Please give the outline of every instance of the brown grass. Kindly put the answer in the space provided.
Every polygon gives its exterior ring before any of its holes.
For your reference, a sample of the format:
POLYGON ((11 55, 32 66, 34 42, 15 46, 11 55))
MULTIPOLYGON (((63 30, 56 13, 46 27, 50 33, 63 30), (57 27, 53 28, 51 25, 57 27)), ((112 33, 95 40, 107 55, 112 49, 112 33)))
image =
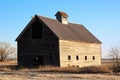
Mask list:
POLYGON ((29 71, 40 72, 38 71, 43 72, 57 72, 70 73, 111 73, 111 69, 110 71, 109 69, 102 66, 98 66, 97 68, 96 66, 84 67, 80 68, 76 67, 78 68, 72 67, 64 67, 60 68, 62 67, 47 66, 41 67, 41 66, 37 68, 27 69, 29 68, 22 68, 18 70, 23 71, 29 71))
POLYGON ((76 67, 77 68, 73 67, 63 67, 63 68, 51 66, 43 66, 45 67, 40 66, 37 68, 32 68, 30 69, 22 67, 23 68, 19 68, 15 65, 17 64, 16 60, 9 60, 11 61, 1 62, 0 63, 0 71, 10 71, 14 70, 27 71, 34 71, 38 72, 36 71, 45 72, 58 72, 73 73, 111 73, 111 71, 108 66, 103 65, 105 66, 96 66, 84 67, 80 68, 76 67))
POLYGON ((74 73, 78 73, 80 71, 78 69, 80 68, 67 67, 60 68, 60 67, 49 66, 45 66, 43 67, 39 67, 38 70, 41 71, 54 72, 63 72, 74 73))
POLYGON ((32 80, 82 80, 80 79, 87 80, 119 80, 120 73, 116 75, 112 73, 107 73, 105 72, 110 72, 109 68, 105 67, 107 66, 97 67, 93 67, 95 66, 89 67, 80 68, 66 67, 63 68, 51 66, 45 66, 43 67, 41 66, 37 68, 32 68, 30 69, 22 67, 21 69, 16 66, 16 60, 11 60, 13 61, 7 61, 3 63, 3 62, 1 63, 0 61, 0 80, 12 80, 10 79, 17 80, 29 80, 27 79, 32 80), (96 73, 98 74, 93 74, 96 73), (52 71, 52 75, 51 73, 52 71), (72 74, 73 73, 75 74, 72 74), (84 73, 86 74, 83 74, 84 73))
POLYGON ((91 66, 89 67, 76 68, 72 67, 66 67, 62 68, 58 67, 47 67, 39 68, 40 71, 45 71, 58 72, 62 72, 75 73, 110 73, 111 71, 107 68, 99 66, 100 67, 92 66, 91 66))
POLYGON ((111 73, 111 70, 104 66, 89 66, 91 67, 86 67, 80 68, 80 72, 83 73, 111 73))

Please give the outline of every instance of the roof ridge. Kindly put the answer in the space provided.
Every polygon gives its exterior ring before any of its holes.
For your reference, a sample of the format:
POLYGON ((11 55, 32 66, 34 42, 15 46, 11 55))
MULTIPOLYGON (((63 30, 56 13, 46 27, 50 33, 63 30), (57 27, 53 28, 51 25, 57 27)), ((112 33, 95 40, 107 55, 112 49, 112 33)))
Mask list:
POLYGON ((71 24, 75 25, 79 25, 83 26, 83 24, 81 24, 69 22, 71 24))
POLYGON ((36 16, 41 17, 54 20, 56 21, 57 20, 49 17, 47 17, 38 15, 36 16))
MULTIPOLYGON (((53 20, 57 21, 57 19, 54 19, 49 17, 37 15, 39 17, 41 17, 53 20)), ((70 22, 68 22, 68 26, 70 24, 80 25, 83 26, 83 24, 74 23, 70 22)), ((64 24, 63 23, 63 25, 64 25, 64 24)))

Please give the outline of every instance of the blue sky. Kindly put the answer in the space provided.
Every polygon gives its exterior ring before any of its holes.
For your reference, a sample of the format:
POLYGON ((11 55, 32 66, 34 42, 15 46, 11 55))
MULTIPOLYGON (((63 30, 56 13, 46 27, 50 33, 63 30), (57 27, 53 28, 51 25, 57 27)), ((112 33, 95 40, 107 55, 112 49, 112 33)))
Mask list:
POLYGON ((102 56, 105 57, 111 47, 118 44, 120 40, 119 34, 120 30, 120 0, 0 0, 0 42, 1 42, 5 41, 10 43, 11 44, 16 47, 16 44, 15 39, 24 28, 31 19, 31 16, 33 16, 36 14, 43 16, 44 16, 56 19, 54 15, 58 10, 66 12, 69 16, 69 22, 73 22, 75 23, 82 24, 99 39, 102 41, 102 56))

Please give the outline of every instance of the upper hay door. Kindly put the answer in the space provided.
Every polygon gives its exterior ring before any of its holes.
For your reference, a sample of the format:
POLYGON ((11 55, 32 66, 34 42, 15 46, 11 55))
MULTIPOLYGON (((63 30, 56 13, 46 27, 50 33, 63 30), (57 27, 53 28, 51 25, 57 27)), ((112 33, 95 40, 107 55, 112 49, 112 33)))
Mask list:
POLYGON ((41 39, 43 36, 43 25, 37 20, 35 20, 32 25, 32 39, 41 39))

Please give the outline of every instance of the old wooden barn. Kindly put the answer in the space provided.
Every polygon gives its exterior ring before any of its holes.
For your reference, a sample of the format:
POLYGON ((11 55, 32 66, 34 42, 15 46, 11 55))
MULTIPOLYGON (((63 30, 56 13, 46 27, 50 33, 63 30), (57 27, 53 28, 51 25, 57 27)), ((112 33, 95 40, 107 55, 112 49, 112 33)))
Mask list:
POLYGON ((67 19, 68 19, 68 15, 64 12, 59 11, 55 14, 56 18, 57 19, 53 19, 37 15, 36 14, 16 39, 17 43, 18 51, 18 66, 31 67, 42 65, 50 65, 64 67, 72 66, 76 67, 91 66, 97 66, 101 65, 101 42, 81 24, 69 23, 67 19))

